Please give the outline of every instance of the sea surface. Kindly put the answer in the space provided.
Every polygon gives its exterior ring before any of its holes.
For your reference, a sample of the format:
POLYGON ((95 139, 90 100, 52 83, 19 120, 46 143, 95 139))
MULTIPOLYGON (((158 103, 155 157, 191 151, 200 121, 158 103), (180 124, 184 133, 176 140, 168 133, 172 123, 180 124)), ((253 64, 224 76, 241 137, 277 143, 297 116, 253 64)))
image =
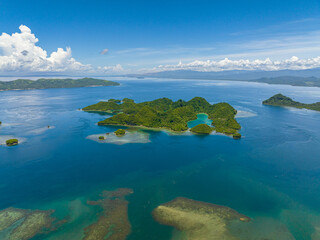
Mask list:
MULTIPOLYGON (((320 240, 320 112, 307 110, 267 106, 262 105, 262 101, 277 93, 281 93, 301 102, 310 103, 320 101, 320 88, 313 88, 241 82, 190 80, 147 80, 118 80, 122 85, 115 87, 101 87, 15 91, 0 92, 0 120, 3 124, 0 128, 0 143, 9 136, 18 137, 22 143, 14 147, 0 146, 0 210, 10 207, 28 209, 55 210, 54 216, 60 220, 68 215, 68 222, 62 227, 48 234, 39 235, 33 239, 58 239, 79 240, 84 236, 84 228, 96 221, 98 209, 88 205, 86 201, 99 199, 99 194, 104 190, 114 190, 118 188, 131 188, 135 192, 126 198, 129 202, 128 213, 132 231, 127 240, 170 240, 176 234, 172 227, 161 225, 153 220, 151 213, 154 208, 177 197, 184 197, 230 207, 252 219, 251 227, 239 232, 239 239, 277 240, 281 239, 320 240), (188 100, 196 96, 204 97, 211 103, 228 102, 239 111, 238 120, 242 127, 240 132, 243 137, 240 141, 221 135, 198 136, 192 135, 174 135, 161 131, 144 130, 149 141, 131 142, 124 144, 101 143, 88 139, 88 136, 114 131, 116 127, 97 126, 97 122, 109 116, 104 114, 83 112, 78 109, 111 98, 119 99, 130 98, 140 102, 166 97, 176 100, 180 99, 188 100)), ((206 118, 198 120, 206 122, 206 118)))

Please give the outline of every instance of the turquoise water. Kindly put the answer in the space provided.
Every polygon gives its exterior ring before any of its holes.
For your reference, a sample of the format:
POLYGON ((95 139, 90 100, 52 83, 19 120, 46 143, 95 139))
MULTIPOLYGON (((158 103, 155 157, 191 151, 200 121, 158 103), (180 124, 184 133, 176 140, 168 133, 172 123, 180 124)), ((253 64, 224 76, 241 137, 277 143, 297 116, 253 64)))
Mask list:
POLYGON ((260 104, 263 100, 279 92, 307 103, 320 101, 320 89, 251 83, 219 81, 174 81, 122 80, 120 87, 106 87, 17 91, 0 92, 0 121, 4 122, 0 129, 0 136, 9 135, 25 139, 23 143, 15 147, 0 146, 0 210, 9 207, 40 209, 56 209, 55 216, 60 219, 69 215, 69 222, 62 228, 47 235, 42 235, 34 239, 82 239, 84 228, 96 220, 99 209, 88 205, 85 201, 97 199, 100 192, 104 190, 112 190, 119 187, 131 188, 135 191, 127 198, 129 202, 129 217, 132 227, 132 232, 127 239, 132 240, 171 239, 173 231, 171 227, 159 225, 152 219, 151 212, 156 206, 180 196, 227 206, 247 215, 253 219, 248 228, 238 233, 240 239, 295 239, 312 240, 319 239, 320 223, 320 159, 319 155, 320 143, 320 112, 267 106, 260 104), (217 135, 203 136, 173 136, 164 132, 148 131, 150 142, 119 145, 113 144, 100 144, 87 138, 88 136, 113 131, 115 127, 96 126, 96 123, 108 116, 102 114, 82 112, 76 109, 110 98, 131 98, 139 102, 164 97, 188 100, 195 96, 203 96, 211 103, 228 102, 243 113, 238 119, 243 128, 239 131, 243 137, 239 142, 229 137, 217 135), (48 125, 55 127, 47 129, 48 125))
POLYGON ((188 127, 191 128, 200 124, 206 124, 210 126, 211 126, 212 120, 208 119, 208 115, 206 114, 197 114, 197 119, 192 121, 189 121, 188 123, 188 127))

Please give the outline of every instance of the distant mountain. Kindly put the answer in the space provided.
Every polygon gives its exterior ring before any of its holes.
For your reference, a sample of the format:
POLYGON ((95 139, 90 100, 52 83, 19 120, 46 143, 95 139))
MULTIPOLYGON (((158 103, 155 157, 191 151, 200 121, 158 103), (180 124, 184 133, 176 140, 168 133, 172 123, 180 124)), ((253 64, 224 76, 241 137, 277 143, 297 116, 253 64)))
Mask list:
POLYGON ((23 79, 19 79, 12 81, 0 81, 0 89, 1 91, 8 90, 19 90, 36 89, 59 88, 75 88, 79 87, 102 86, 115 86, 120 85, 120 84, 116 82, 98 79, 90 78, 84 78, 80 79, 43 79, 33 80, 23 79))
POLYGON ((183 79, 215 80, 247 81, 254 82, 261 82, 271 84, 281 84, 297 86, 320 87, 320 67, 315 69, 301 70, 292 70, 270 71, 250 71, 238 70, 218 72, 200 72, 198 71, 186 70, 166 71, 153 73, 139 74, 135 74, 127 75, 127 77, 146 78, 160 78, 183 79))
POLYGON ((320 78, 320 68, 314 68, 316 69, 298 70, 291 70, 269 71, 256 71, 238 70, 215 72, 202 72, 189 70, 185 70, 165 71, 152 73, 138 74, 134 74, 126 75, 129 77, 142 77, 161 78, 184 79, 195 79, 218 80, 240 80, 245 81, 258 79, 263 78, 273 78, 286 76, 299 77, 315 77, 320 78))
POLYGON ((312 77, 300 77, 286 76, 282 76, 284 77, 268 78, 263 78, 252 80, 249 81, 268 83, 269 84, 276 84, 289 85, 296 86, 315 87, 320 87, 320 78, 312 77))

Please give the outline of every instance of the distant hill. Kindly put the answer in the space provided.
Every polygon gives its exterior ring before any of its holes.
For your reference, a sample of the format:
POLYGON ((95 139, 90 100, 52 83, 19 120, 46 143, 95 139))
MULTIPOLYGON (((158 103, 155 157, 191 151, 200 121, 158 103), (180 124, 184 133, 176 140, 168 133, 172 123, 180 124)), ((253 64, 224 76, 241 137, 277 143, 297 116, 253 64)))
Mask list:
POLYGON ((298 108, 303 108, 318 111, 320 111, 320 102, 309 104, 308 104, 297 102, 288 97, 285 96, 281 94, 277 94, 264 101, 263 102, 264 105, 280 106, 284 106, 298 108))
POLYGON ((261 82, 271 84, 279 84, 297 86, 316 87, 320 87, 320 78, 312 77, 298 77, 286 76, 282 76, 284 77, 268 78, 263 78, 252 80, 251 81, 257 82, 261 82))
POLYGON ((320 87, 320 68, 315 69, 301 70, 292 70, 270 71, 248 71, 238 70, 218 72, 203 72, 187 70, 166 71, 153 73, 139 74, 135 74, 127 75, 128 77, 147 78, 160 78, 183 79, 215 80, 245 81, 254 82, 261 82, 271 84, 283 84, 297 86, 320 87))
POLYGON ((126 76, 139 77, 158 77, 178 79, 197 79, 220 80, 252 80, 262 78, 273 78, 286 76, 299 77, 315 77, 320 78, 320 68, 313 68, 315 69, 297 70, 279 70, 275 71, 241 70, 232 70, 216 72, 205 72, 189 70, 182 70, 166 71, 149 73, 141 74, 131 74, 126 76))
POLYGON ((59 88, 75 88, 79 87, 102 86, 115 86, 120 85, 120 84, 116 82, 98 79, 91 78, 73 79, 47 79, 43 78, 37 80, 19 79, 12 81, 0 81, 0 89, 1 91, 10 90, 21 90, 36 89, 59 88))

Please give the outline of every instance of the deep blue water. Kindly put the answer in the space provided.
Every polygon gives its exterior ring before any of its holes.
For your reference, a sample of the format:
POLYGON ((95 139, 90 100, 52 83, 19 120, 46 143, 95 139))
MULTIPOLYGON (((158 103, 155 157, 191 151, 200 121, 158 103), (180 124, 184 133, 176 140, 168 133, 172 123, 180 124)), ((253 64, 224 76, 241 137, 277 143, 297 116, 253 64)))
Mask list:
POLYGON ((129 218, 132 225, 132 233, 127 239, 132 240, 171 239, 172 228, 160 225, 152 220, 151 211, 158 205, 180 196, 227 206, 253 218, 253 231, 242 239, 279 239, 279 231, 288 231, 290 236, 282 239, 320 239, 320 112, 267 106, 263 106, 261 102, 279 92, 300 101, 308 103, 320 101, 320 88, 311 88, 224 81, 122 80, 120 87, 105 87, 66 89, 56 89, 0 92, 0 121, 4 122, 0 129, 0 136, 7 135, 24 138, 26 141, 15 147, 0 146, 0 209, 11 207, 39 209, 55 209, 57 218, 69 213, 71 206, 78 206, 79 219, 57 231, 39 239, 79 239, 83 231, 82 227, 93 221, 81 208, 87 199, 97 197, 102 190, 112 190, 118 187, 130 187, 135 193, 129 196, 129 218), (212 103, 225 101, 231 104, 245 116, 237 119, 242 126, 241 133, 243 137, 239 142, 229 137, 217 135, 204 136, 171 136, 164 132, 147 131, 150 135, 151 142, 120 145, 100 144, 85 138, 89 135, 113 131, 114 127, 97 126, 96 122, 105 118, 103 114, 82 112, 76 109, 110 98, 121 99, 127 97, 139 102, 164 97, 188 100, 196 96, 202 96, 212 103), (46 131, 48 125, 56 127, 46 131))

